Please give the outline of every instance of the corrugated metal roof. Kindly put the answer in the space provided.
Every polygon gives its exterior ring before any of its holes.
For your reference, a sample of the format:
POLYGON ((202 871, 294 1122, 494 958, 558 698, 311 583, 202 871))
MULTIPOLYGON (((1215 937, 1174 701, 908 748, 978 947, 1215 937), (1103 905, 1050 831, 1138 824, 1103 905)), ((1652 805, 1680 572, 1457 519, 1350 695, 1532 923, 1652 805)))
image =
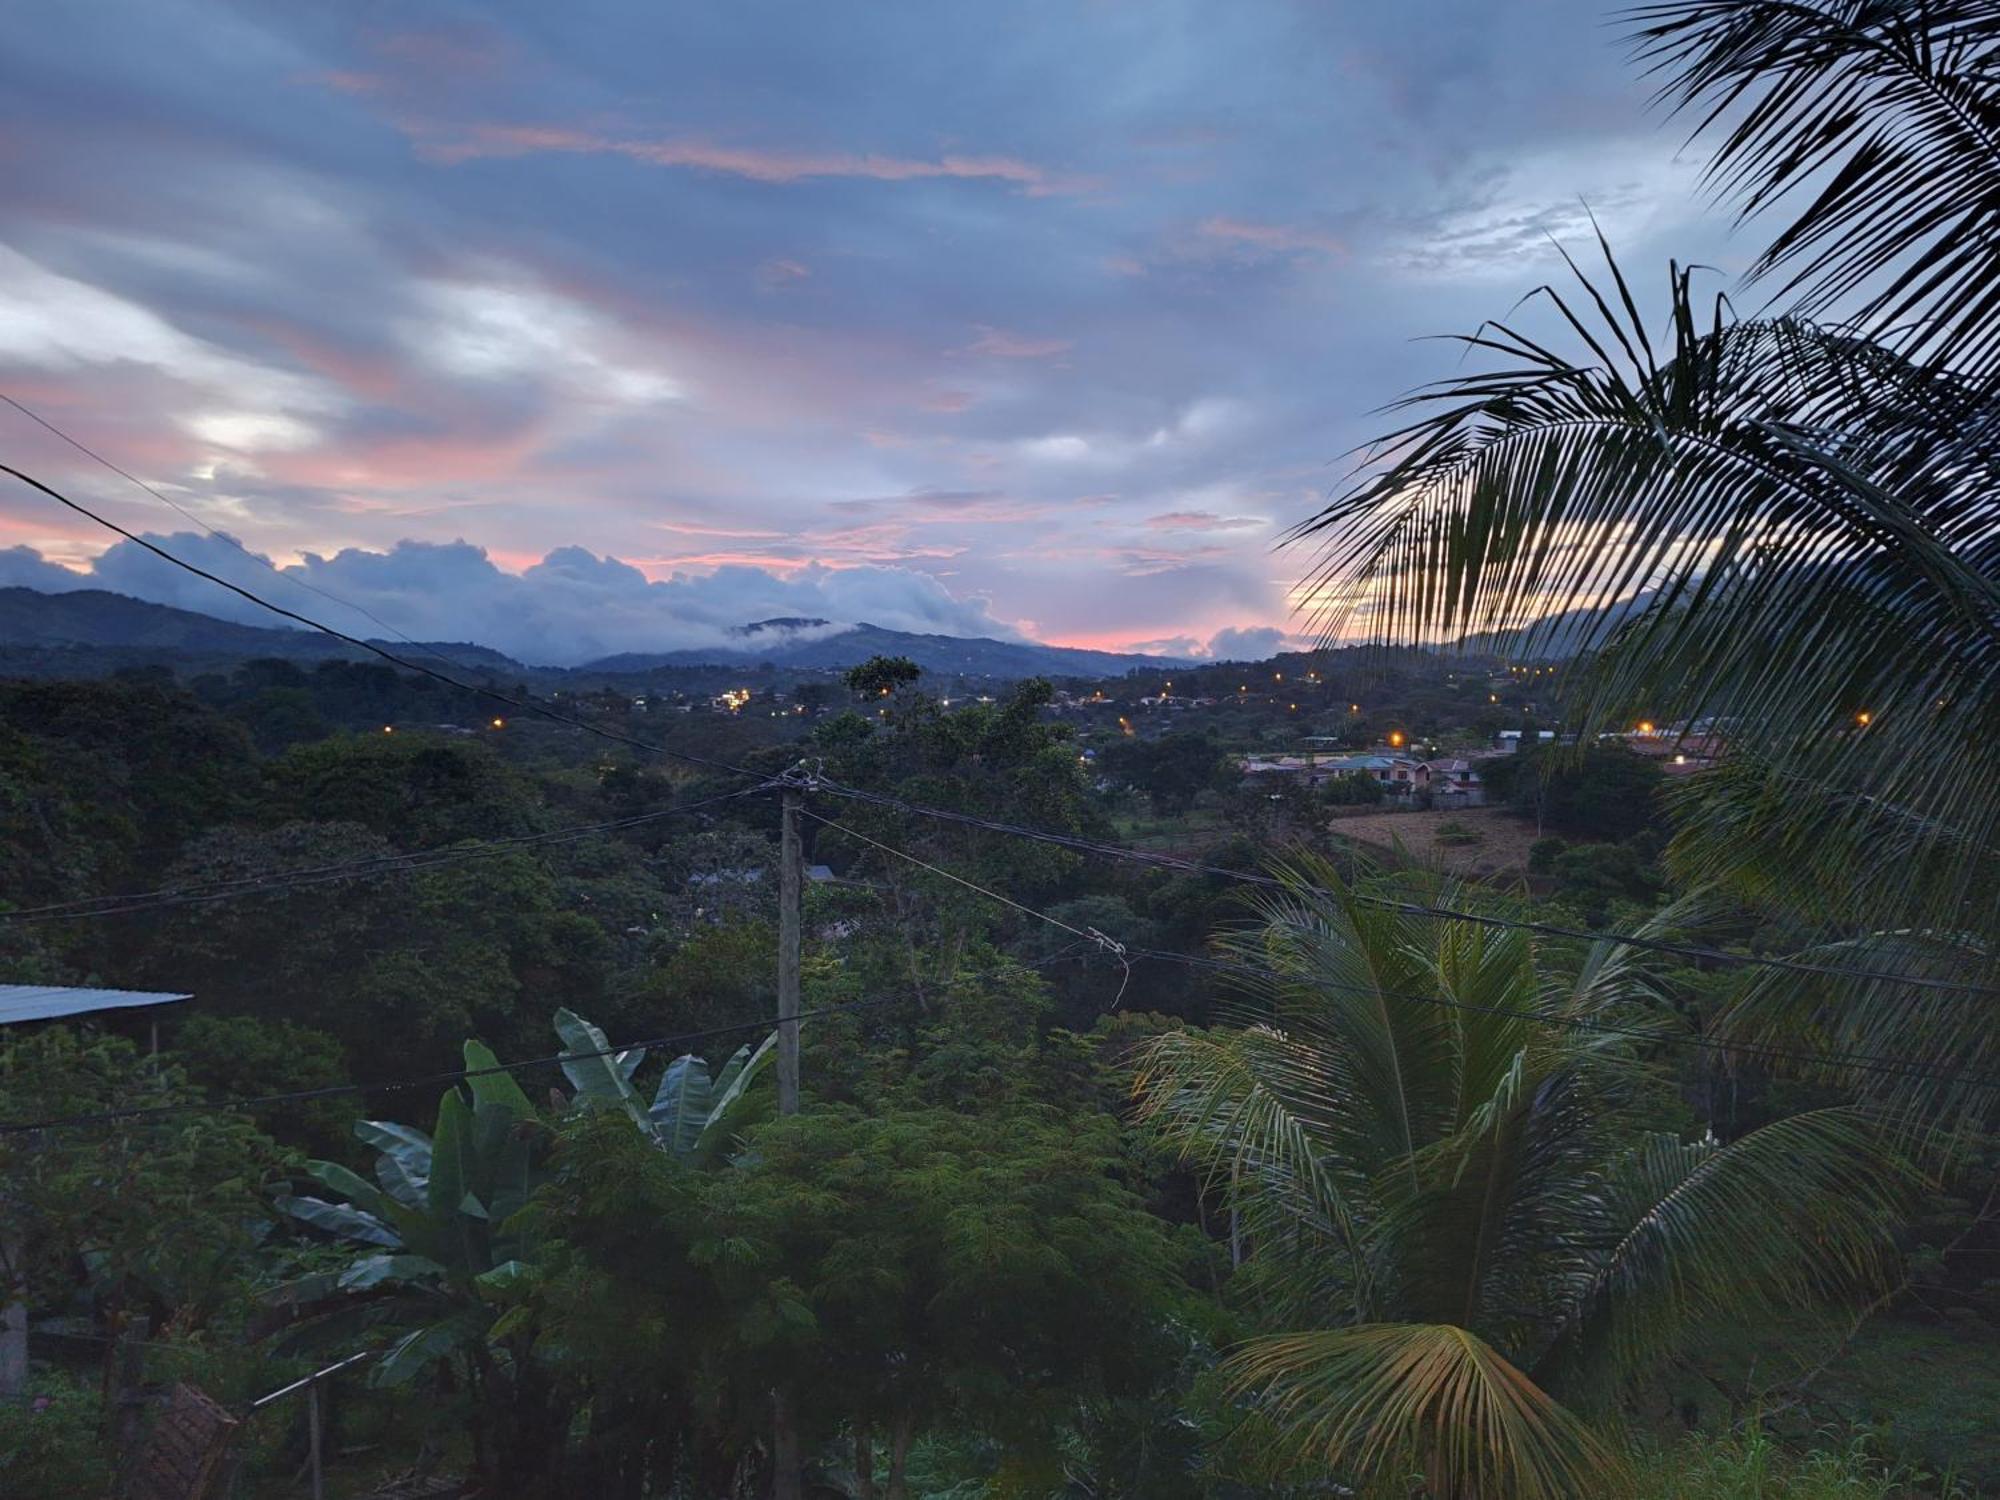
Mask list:
POLYGON ((52 1019, 110 1009, 149 1006, 192 999, 186 994, 53 986, 0 985, 0 1025, 29 1021, 52 1019))

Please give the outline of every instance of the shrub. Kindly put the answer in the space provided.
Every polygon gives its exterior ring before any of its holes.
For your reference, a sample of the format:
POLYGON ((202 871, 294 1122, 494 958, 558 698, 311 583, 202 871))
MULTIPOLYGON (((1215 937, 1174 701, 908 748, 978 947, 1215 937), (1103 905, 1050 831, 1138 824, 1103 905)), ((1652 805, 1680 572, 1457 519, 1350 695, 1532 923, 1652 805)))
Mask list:
POLYGON ((0 1400, 0 1494, 12 1496, 88 1496, 108 1493, 111 1477, 108 1456, 98 1437, 99 1403, 95 1392, 85 1385, 52 1372, 31 1380, 26 1401, 0 1400))

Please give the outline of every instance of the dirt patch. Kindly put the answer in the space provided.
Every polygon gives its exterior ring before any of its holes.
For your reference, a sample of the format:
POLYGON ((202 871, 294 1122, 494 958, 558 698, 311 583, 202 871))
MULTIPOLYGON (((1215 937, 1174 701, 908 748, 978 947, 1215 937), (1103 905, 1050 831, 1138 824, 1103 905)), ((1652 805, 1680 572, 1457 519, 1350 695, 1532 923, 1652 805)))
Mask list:
POLYGON ((1529 849, 1536 840, 1534 825, 1499 808, 1379 812, 1336 818, 1329 825, 1329 833, 1381 853, 1393 853, 1399 842, 1407 859, 1417 864, 1439 861, 1454 874, 1477 877, 1525 874, 1529 849), (1449 823, 1473 833, 1473 842, 1439 842, 1440 828, 1449 823))

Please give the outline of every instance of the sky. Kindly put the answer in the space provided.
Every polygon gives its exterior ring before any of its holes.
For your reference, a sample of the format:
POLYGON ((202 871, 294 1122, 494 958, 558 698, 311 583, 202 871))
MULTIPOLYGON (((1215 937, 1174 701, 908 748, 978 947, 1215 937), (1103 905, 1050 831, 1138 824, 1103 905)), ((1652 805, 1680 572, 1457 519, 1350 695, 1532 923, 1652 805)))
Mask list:
MULTIPOLYGON (((158 490, 180 513, 0 407, 0 456, 191 559, 338 626, 489 644, 533 662, 705 644, 773 615, 1189 655, 1266 653, 1298 628, 1291 591, 1306 559, 1279 541, 1336 487, 1390 399, 1454 368, 1451 349, 1423 336, 1470 330, 1562 271, 1555 244, 1588 252, 1593 213, 1627 266, 1663 285, 1666 259, 1729 259, 1679 126, 1653 111, 1603 6, 1584 0, 1423 0, 1381 7, 1318 0, 661 4, 654 0, 288 5, 210 0, 28 0, 0 9, 0 389, 158 490)), ((256 612, 18 485, 0 492, 0 586, 105 587, 241 619, 256 612)))

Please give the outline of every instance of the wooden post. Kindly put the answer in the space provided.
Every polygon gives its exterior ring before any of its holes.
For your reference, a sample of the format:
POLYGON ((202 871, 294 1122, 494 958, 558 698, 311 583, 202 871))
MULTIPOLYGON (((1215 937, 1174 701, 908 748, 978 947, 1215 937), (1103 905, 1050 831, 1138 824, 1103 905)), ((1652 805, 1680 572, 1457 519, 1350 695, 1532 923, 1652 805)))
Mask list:
POLYGON ((16 1238, 0 1238, 0 1399, 25 1393, 28 1371, 28 1336, 29 1312, 25 1301, 12 1300, 12 1284, 24 1250, 16 1238))
POLYGON ((783 793, 782 814, 777 1014, 779 1025, 777 1061, 779 1115, 795 1115, 799 1109, 800 1073, 799 1013, 800 999, 802 873, 798 821, 800 795, 788 786, 783 793))
POLYGON ((324 1500, 323 1484, 321 1386, 315 1382, 307 1391, 309 1455, 312 1500, 324 1500))
MULTIPOLYGON (((789 786, 782 793, 779 950, 778 959, 778 1109, 781 1116, 795 1115, 799 1108, 800 1078, 799 1016, 800 994, 802 877, 798 817, 801 796, 789 786)), ((781 1385, 773 1392, 773 1500, 802 1500, 799 1429, 789 1387, 781 1385)))
POLYGON ((113 1353, 114 1372, 111 1415, 114 1446, 120 1473, 128 1476, 136 1459, 144 1422, 144 1362, 145 1346, 150 1334, 150 1319, 145 1316, 136 1316, 129 1319, 117 1338, 113 1353))

